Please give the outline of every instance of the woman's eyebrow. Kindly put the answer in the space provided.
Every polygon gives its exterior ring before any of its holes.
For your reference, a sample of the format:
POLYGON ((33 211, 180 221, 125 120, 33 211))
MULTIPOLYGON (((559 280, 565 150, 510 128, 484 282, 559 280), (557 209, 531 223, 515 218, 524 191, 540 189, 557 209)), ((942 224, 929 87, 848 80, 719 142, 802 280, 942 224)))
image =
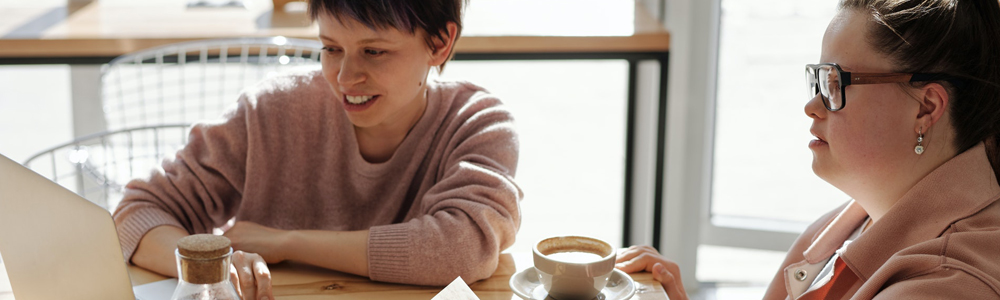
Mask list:
MULTIPOLYGON (((365 45, 363 44, 385 43, 392 44, 393 42, 387 39, 383 38, 369 38, 358 41, 358 44, 365 45)), ((336 40, 331 37, 323 35, 319 35, 319 38, 324 41, 332 43, 336 43, 336 40)))
POLYGON ((391 44, 392 42, 386 39, 382 38, 369 38, 367 39, 363 39, 359 41, 359 44, 364 44, 383 43, 389 43, 391 44))

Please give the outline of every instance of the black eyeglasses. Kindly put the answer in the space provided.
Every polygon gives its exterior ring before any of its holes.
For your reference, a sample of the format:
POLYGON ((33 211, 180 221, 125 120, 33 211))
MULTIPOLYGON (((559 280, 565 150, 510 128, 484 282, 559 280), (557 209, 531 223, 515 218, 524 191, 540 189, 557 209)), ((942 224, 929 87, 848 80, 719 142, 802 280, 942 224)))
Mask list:
POLYGON ((820 95, 826 108, 830 111, 840 111, 846 104, 845 87, 851 85, 916 82, 943 80, 948 81, 957 86, 961 85, 961 81, 949 75, 933 73, 856 73, 843 71, 839 65, 831 63, 822 64, 806 64, 806 79, 809 86, 810 98, 820 95))

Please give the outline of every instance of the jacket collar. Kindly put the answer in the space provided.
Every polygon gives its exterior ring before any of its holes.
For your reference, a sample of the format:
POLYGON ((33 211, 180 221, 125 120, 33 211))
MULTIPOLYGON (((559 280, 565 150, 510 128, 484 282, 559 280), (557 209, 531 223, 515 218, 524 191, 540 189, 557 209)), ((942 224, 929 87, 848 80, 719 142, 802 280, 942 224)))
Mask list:
POLYGON ((810 264, 816 264, 824 261, 829 258, 842 246, 844 241, 866 220, 868 214, 856 201, 851 200, 847 205, 815 238, 812 244, 804 251, 803 255, 806 261, 810 264))
MULTIPOLYGON (((985 152, 985 146, 981 143, 958 155, 940 166, 922 179, 913 187, 877 222, 847 247, 841 257, 850 268, 863 280, 867 280, 894 254, 907 247, 939 237, 954 222, 972 215, 995 201, 1000 194, 1000 188, 985 152)), ((865 220, 867 214, 860 205, 852 201, 817 237, 811 246, 803 253, 807 261, 815 263, 830 257, 842 244, 845 239, 865 220)))

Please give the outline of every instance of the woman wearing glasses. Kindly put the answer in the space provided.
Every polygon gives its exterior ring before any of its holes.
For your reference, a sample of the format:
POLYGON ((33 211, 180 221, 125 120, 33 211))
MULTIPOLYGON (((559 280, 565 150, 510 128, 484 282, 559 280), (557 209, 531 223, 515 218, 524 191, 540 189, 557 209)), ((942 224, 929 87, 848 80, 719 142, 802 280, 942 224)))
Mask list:
MULTIPOLYGON (((843 0, 823 39, 821 64, 806 65, 806 77, 812 98, 805 106, 805 114, 814 121, 810 131, 816 138, 807 145, 814 155, 812 167, 817 175, 852 197, 852 201, 822 217, 807 229, 794 244, 767 291, 766 299, 1000 299, 1000 187, 997 173, 1000 169, 1000 35, 1000 7, 997 0, 843 0)), ((661 281, 672 299, 686 299, 676 264, 657 255, 655 248, 633 247, 621 254, 619 267, 626 271, 649 270, 661 281)))

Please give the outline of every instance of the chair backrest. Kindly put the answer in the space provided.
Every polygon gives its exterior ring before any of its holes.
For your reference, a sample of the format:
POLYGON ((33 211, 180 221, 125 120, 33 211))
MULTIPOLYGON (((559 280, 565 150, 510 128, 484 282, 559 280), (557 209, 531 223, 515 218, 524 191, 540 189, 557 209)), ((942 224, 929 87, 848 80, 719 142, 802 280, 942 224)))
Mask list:
POLYGON ((134 178, 148 176, 153 169, 160 167, 162 159, 173 156, 187 142, 189 125, 202 120, 218 118, 228 106, 235 103, 241 90, 271 76, 298 68, 318 68, 321 46, 318 41, 274 37, 268 38, 215 39, 172 44, 120 56, 102 68, 102 99, 107 127, 103 132, 85 136, 40 152, 24 162, 25 166, 106 209, 113 209, 121 198, 124 185, 134 178))
POLYGON ((172 44, 120 56, 102 68, 102 99, 108 131, 162 124, 190 123, 219 117, 227 107, 235 103, 241 90, 275 74, 297 68, 318 68, 322 44, 318 41, 274 37, 268 38, 214 39, 172 44))
POLYGON ((49 179, 108 210, 115 208, 122 197, 123 186, 132 179, 148 176, 152 170, 159 168, 164 158, 171 157, 187 143, 189 128, 188 124, 170 124, 133 128, 99 133, 79 138, 43 151, 25 161, 24 166, 49 179))

